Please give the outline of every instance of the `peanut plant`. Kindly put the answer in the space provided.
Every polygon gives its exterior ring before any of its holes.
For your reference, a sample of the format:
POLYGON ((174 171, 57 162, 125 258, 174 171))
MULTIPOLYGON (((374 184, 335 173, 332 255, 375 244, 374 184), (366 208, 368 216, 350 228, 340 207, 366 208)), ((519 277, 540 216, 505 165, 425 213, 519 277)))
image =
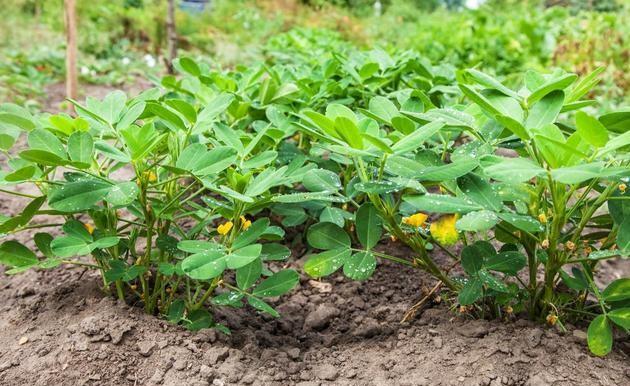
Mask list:
POLYGON ((14 104, 0 106, 0 145, 8 160, 1 176, 2 192, 30 200, 19 215, 1 219, 0 232, 9 239, 0 244, 0 260, 10 274, 71 264, 99 270, 105 292, 193 330, 210 327, 229 333, 228 327, 212 320, 214 307, 241 307, 246 303, 257 311, 279 317, 269 300, 287 293, 299 282, 298 272, 287 267, 293 241, 305 240, 309 248, 304 272, 318 279, 340 271, 351 280, 369 280, 382 259, 425 271, 446 288, 450 304, 480 318, 520 314, 564 328, 564 321, 592 320, 588 334, 590 350, 600 356, 611 351, 613 326, 627 332, 630 327, 630 279, 618 279, 600 290, 595 273, 599 262, 630 254, 628 193, 628 112, 621 111, 595 116, 585 111, 596 102, 584 98, 597 83, 598 71, 579 80, 576 75, 557 71, 550 74, 526 73, 523 87, 515 91, 489 75, 473 69, 456 72, 446 65, 432 66, 414 52, 361 51, 348 47, 314 57, 289 44, 290 57, 273 53, 274 61, 227 71, 184 57, 174 63, 181 75, 164 77, 157 86, 131 98, 117 91, 100 100, 72 101, 77 116, 32 114, 14 104), (409 256, 394 257, 378 248, 384 236, 409 248, 409 256), (29 231, 38 253, 14 238, 29 231), (25 137, 26 147, 15 145, 25 137))

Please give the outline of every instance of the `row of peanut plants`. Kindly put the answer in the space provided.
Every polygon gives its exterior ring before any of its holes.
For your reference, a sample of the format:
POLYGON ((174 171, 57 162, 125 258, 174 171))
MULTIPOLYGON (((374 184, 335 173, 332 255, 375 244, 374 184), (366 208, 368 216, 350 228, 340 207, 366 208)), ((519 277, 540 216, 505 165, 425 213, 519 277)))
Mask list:
POLYGON ((414 52, 359 51, 348 47, 312 47, 310 55, 291 40, 271 61, 226 72, 185 57, 176 62, 180 76, 166 76, 159 85, 131 98, 117 91, 100 100, 72 101, 77 116, 34 114, 8 103, 0 107, 0 144, 7 158, 0 180, 2 194, 14 194, 30 201, 15 216, 1 218, 0 231, 6 240, 0 246, 0 260, 10 274, 68 264, 98 269, 106 292, 193 330, 212 327, 228 333, 229 329, 212 318, 215 307, 250 307, 273 316, 280 316, 270 303, 299 284, 298 271, 287 268, 291 252, 285 232, 306 241, 311 251, 303 271, 315 279, 340 271, 350 280, 368 280, 383 259, 424 271, 440 282, 452 304, 482 318, 512 313, 562 326, 567 321, 590 321, 588 340, 592 353, 605 356, 612 348, 613 329, 630 330, 630 279, 618 279, 601 288, 596 285, 597 266, 602 260, 627 257, 630 250, 630 202, 625 183, 629 178, 630 112, 618 111, 596 117, 585 112, 596 102, 584 98, 596 84, 599 70, 582 78, 560 71, 544 74, 528 71, 519 90, 510 89, 496 79, 474 69, 456 72, 447 65, 433 66, 414 52), (412 253, 400 258, 383 252, 378 243, 386 236, 408 247, 412 253), (34 248, 17 240, 22 232, 32 236, 34 248), (452 260, 445 265, 436 261, 437 251, 452 260))

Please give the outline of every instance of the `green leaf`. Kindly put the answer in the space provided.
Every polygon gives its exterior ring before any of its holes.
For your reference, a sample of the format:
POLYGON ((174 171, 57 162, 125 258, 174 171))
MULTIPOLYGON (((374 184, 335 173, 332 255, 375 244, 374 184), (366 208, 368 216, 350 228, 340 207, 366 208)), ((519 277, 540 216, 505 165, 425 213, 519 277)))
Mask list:
POLYGON ((614 323, 619 326, 626 330, 630 330, 630 308, 622 308, 616 309, 611 311, 607 314, 609 319, 614 323))
POLYGON ((261 253, 261 257, 263 261, 280 261, 285 260, 291 256, 291 250, 287 247, 280 244, 270 243, 263 244, 261 253))
POLYGON ((185 303, 183 299, 177 299, 171 303, 168 311, 167 318, 169 322, 177 324, 181 321, 184 315, 185 307, 185 303))
POLYGON ((363 141, 361 133, 358 128, 356 123, 346 117, 340 116, 335 119, 335 128, 340 137, 350 146, 355 149, 363 149, 363 141))
POLYGON ((268 227, 270 222, 268 218, 260 218, 250 225, 250 227, 243 232, 239 234, 232 244, 232 249, 238 249, 246 246, 256 241, 265 231, 268 227))
POLYGON ((193 76, 198 77, 201 75, 201 71, 198 65, 192 58, 186 57, 182 57, 178 59, 178 63, 184 71, 193 76))
POLYGON ((188 146, 182 152, 176 162, 176 167, 190 172, 198 176, 205 176, 218 173, 222 171, 234 163, 237 158, 237 153, 232 147, 217 147, 208 151, 205 145, 197 143, 188 146))
POLYGON ((518 121, 511 117, 503 115, 498 115, 494 118, 506 128, 518 137, 525 140, 529 139, 530 135, 525 126, 518 121))
POLYGON ((213 98, 209 103, 205 105, 204 109, 198 114, 196 126, 203 127, 213 122, 217 116, 227 110, 234 100, 234 95, 226 93, 222 93, 213 98))
POLYGON ((6 112, 0 112, 0 123, 3 123, 11 125, 26 131, 34 130, 36 126, 31 119, 26 118, 18 115, 6 112))
POLYGON ((304 271, 310 276, 314 278, 318 278, 330 275, 339 269, 350 258, 351 252, 347 247, 343 247, 330 250, 314 255, 310 256, 304 265, 304 271))
POLYGON ((91 208, 98 202, 105 198, 110 191, 113 185, 107 182, 97 179, 83 177, 75 181, 66 183, 60 186, 55 185, 50 191, 49 196, 49 204, 52 208, 62 212, 77 212, 86 210, 91 208))
POLYGON ((269 189, 274 186, 282 184, 284 182, 283 178, 287 169, 287 165, 277 169, 277 170, 271 167, 266 169, 255 177, 250 183, 245 190, 244 194, 251 197, 254 197, 264 193, 269 189))
POLYGON ((327 206, 322 211, 320 214, 319 219, 320 222, 329 222, 334 224, 340 227, 344 226, 346 218, 351 217, 351 214, 341 209, 335 207, 331 207, 327 206))
POLYGON ((369 111, 376 116, 382 120, 383 122, 390 123, 392 122, 392 118, 399 115, 397 107, 388 99, 384 97, 380 96, 376 96, 371 98, 369 102, 369 111))
POLYGON ((478 166, 478 162, 475 160, 467 160, 465 161, 461 161, 439 166, 433 166, 424 168, 416 172, 416 179, 419 181, 434 181, 443 182, 450 181, 469 173, 478 166))
POLYGON ((260 257, 250 263, 236 270, 236 280, 238 287, 242 290, 246 290, 252 286, 261 276, 263 266, 260 257))
POLYGON ((548 80, 531 93, 527 100, 527 104, 531 106, 538 101, 548 94, 555 90, 562 90, 566 88, 570 85, 577 79, 577 75, 573 74, 566 74, 556 78, 552 78, 548 80))
POLYGON ((329 250, 341 248, 350 248, 350 238, 345 230, 334 224, 326 222, 324 223, 319 223, 312 226, 308 229, 307 236, 307 241, 311 247, 324 250, 329 250))
POLYGON ((620 251, 622 256, 630 256, 630 218, 627 218, 620 226, 617 234, 616 243, 620 251))
POLYGON ((480 299, 483 293, 483 284, 478 277, 473 277, 464 285, 460 292, 458 296, 458 302, 462 305, 470 305, 479 299, 480 299))
POLYGON ((191 312, 190 313, 187 318, 190 321, 185 325, 188 330, 193 331, 197 331, 202 329, 209 328, 213 325, 213 319, 211 314, 207 310, 203 309, 198 309, 191 312))
POLYGON ((138 160, 146 157, 153 149, 159 145, 166 136, 166 134, 159 135, 153 124, 146 124, 141 127, 133 125, 120 131, 125 142, 126 146, 131 154, 133 160, 138 160))
POLYGON ((419 118, 430 121, 443 120, 446 126, 456 127, 460 127, 473 128, 475 124, 474 117, 469 114, 468 113, 451 108, 441 108, 439 109, 432 109, 418 116, 419 118))
POLYGON ((464 216, 457 220, 456 224, 456 228, 461 231, 467 231, 472 232, 483 231, 488 230, 495 226, 499 220, 497 216, 494 212, 486 210, 481 210, 465 214, 464 216))
POLYGON ((581 291, 585 290, 589 288, 589 284, 584 274, 581 270, 576 267, 575 266, 572 270, 574 277, 570 276, 568 273, 563 270, 558 271, 563 282, 570 288, 577 291, 581 291))
POLYGON ((527 181, 534 177, 541 175, 546 171, 535 164, 531 160, 524 158, 505 158, 493 156, 484 156, 482 160, 481 164, 486 174, 490 177, 497 180, 512 183, 518 183, 527 181))
POLYGON ((623 133, 628 131, 628 127, 630 127, 630 110, 626 108, 626 109, 605 114, 600 116, 598 119, 607 129, 613 132, 619 133, 623 133))
POLYGON ((225 247, 223 245, 210 241, 198 240, 182 240, 177 244, 177 248, 182 251, 190 253, 219 252, 225 251, 225 247))
POLYGON ((4 176, 4 180, 8 182, 16 182, 28 180, 34 176, 38 169, 35 165, 28 165, 17 170, 4 176))
POLYGON ((214 278, 222 274, 227 267, 226 259, 227 255, 222 252, 214 251, 209 251, 191 255, 182 261, 182 269, 184 273, 193 279, 202 280, 206 280, 214 278))
POLYGON ((308 172, 304 177, 302 183, 306 189, 312 192, 337 192, 341 187, 341 183, 337 174, 325 169, 316 169, 308 172))
POLYGON ((105 201, 116 207, 126 206, 132 203, 136 198, 139 192, 139 189, 136 183, 132 181, 124 182, 111 186, 109 191, 105 197, 105 201))
POLYGON ((42 150, 53 154, 62 159, 66 159, 67 157, 66 152, 62 143, 56 136, 49 131, 44 129, 35 129, 29 133, 28 138, 28 143, 30 148, 36 150, 42 150))
POLYGON ((358 124, 358 122, 354 113, 354 112, 344 105, 332 103, 326 107, 326 117, 330 119, 334 122, 338 118, 342 117, 352 122, 356 127, 358 124))
POLYGON ((131 161, 130 157, 126 154, 120 150, 106 142, 102 141, 95 142, 95 149, 107 157, 113 160, 125 163, 127 163, 131 161))
POLYGON ((475 174, 470 173, 458 178, 457 182, 459 187, 466 196, 476 203, 482 206, 486 209, 494 211, 499 211, 503 210, 503 204, 501 199, 497 193, 492 188, 491 184, 475 174))
POLYGON ((12 267, 19 267, 30 266, 38 263, 38 260, 36 256, 32 251, 22 244, 13 240, 3 242, 0 246, 0 263, 12 267))
POLYGON ((415 150, 423 145, 425 141, 426 141, 444 127, 444 122, 440 120, 432 122, 420 127, 412 133, 403 137, 391 147, 396 154, 403 154, 415 150))
POLYGON ((355 218, 357 236, 360 242, 366 249, 372 249, 379 241, 382 234, 382 220, 379 216, 375 207, 370 203, 364 203, 358 210, 356 214, 356 220, 355 218))
POLYGON ((39 150, 36 149, 32 150, 25 150, 19 153, 19 157, 25 160, 47 166, 60 166, 64 165, 68 163, 65 157, 61 158, 55 154, 44 150, 39 150))
POLYGON ((51 243, 53 238, 50 234, 46 233, 36 233, 34 236, 34 241, 37 247, 44 256, 48 258, 53 258, 54 256, 51 247, 51 243))
POLYGON ((274 297, 282 295, 290 291, 299 281, 299 275, 295 270, 288 269, 277 272, 263 281, 256 287, 252 293, 254 296, 265 297, 274 297))
POLYGON ((480 84, 484 86, 498 91, 506 95, 516 99, 520 99, 520 96, 514 91, 510 89, 505 86, 500 82, 494 78, 480 71, 473 69, 469 69, 464 71, 476 81, 480 84))
POLYGON ((259 257, 261 253, 262 249, 262 244, 252 244, 233 251, 226 257, 227 268, 234 269, 240 268, 250 263, 259 257))
POLYGON ((376 259, 371 251, 361 251, 347 258, 347 259, 343 266, 343 273, 349 278, 353 280, 365 280, 371 277, 376 267, 377 263, 376 259))
POLYGON ((526 257, 518 251, 505 251, 486 258, 484 263, 484 267, 489 270, 501 272, 512 276, 516 276, 518 272, 526 266, 527 262, 526 257))
POLYGON ((278 312, 265 302, 262 300, 255 297, 248 297, 248 303, 253 307, 258 310, 266 313, 274 317, 278 318, 280 315, 278 312))
POLYGON ((498 215, 500 219, 507 222, 517 228, 524 231, 529 232, 538 232, 543 230, 544 228, 540 222, 532 217, 528 215, 524 215, 511 213, 499 213, 498 215))
POLYGON ((587 142, 593 146, 598 148, 603 147, 608 143, 608 133, 606 127, 595 118, 582 111, 578 111, 576 114, 576 125, 578 134, 587 142))
POLYGON ((119 242, 119 238, 115 236, 111 236, 107 237, 104 237, 99 239, 95 241, 89 245, 90 250, 92 251, 96 249, 104 249, 112 247, 118 244, 119 242))
POLYGON ((590 351, 597 356, 605 356, 611 351, 613 342, 612 329, 607 317, 604 315, 599 315, 589 325, 587 333, 587 340, 590 351))
POLYGON ((483 267, 484 259, 494 256, 496 252, 492 244, 486 241, 476 241, 474 244, 466 246, 462 249, 461 256, 461 263, 462 267, 467 274, 471 276, 475 275, 483 267))
POLYGON ((55 256, 62 258, 66 258, 76 256, 81 256, 89 254, 92 251, 87 241, 81 238, 74 236, 65 236, 54 239, 51 243, 51 249, 55 256))
POLYGON ((603 300, 610 302, 630 299, 630 278, 622 278, 614 281, 607 286, 602 293, 603 300))
POLYGON ((424 194, 426 195, 403 196, 403 200, 410 204, 419 211, 435 213, 466 213, 474 211, 483 210, 482 206, 473 202, 467 198, 436 194, 424 194))
POLYGON ((46 200, 46 196, 42 196, 32 200, 23 210, 21 214, 5 221, 0 224, 0 234, 5 233, 12 231, 17 228, 27 225, 31 220, 37 213, 37 212, 46 200))
POLYGON ((542 128, 550 124, 554 123, 563 106, 564 98, 564 91, 557 90, 548 94, 535 104, 532 107, 529 111, 527 119, 524 126, 529 129, 534 128, 542 128))
POLYGON ((126 129, 130 126, 136 122, 136 121, 144 111, 146 106, 146 103, 142 101, 135 103, 129 107, 127 111, 123 114, 121 118, 116 125, 117 129, 122 130, 126 129))
POLYGON ((68 142, 68 153, 72 161, 85 164, 87 168, 91 164, 93 151, 94 151, 94 144, 91 135, 85 132, 75 132, 69 137, 68 142))
POLYGON ((605 166, 605 162, 596 162, 592 163, 587 163, 563 168, 553 169, 551 171, 552 178, 561 183, 570 185, 574 184, 578 184, 591 179, 601 178, 605 166))
POLYGON ((463 84, 459 84, 459 86, 462 91, 467 97, 478 105, 484 110, 494 116, 499 115, 506 115, 496 107, 493 104, 488 98, 471 87, 467 85, 463 84))
POLYGON ((484 268, 477 272, 477 274, 480 280, 491 289, 500 292, 509 292, 508 286, 495 276, 489 272, 484 268))

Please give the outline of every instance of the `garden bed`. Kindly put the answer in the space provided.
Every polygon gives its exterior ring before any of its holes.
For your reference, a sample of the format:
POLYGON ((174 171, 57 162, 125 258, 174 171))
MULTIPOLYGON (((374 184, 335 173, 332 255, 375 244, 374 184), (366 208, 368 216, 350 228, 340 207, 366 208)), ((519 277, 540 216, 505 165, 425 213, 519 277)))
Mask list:
MULTIPOLYGON (((630 340, 618 340, 614 351, 604 359, 590 356, 586 347, 585 326, 571 327, 566 335, 516 317, 508 322, 477 320, 450 310, 446 301, 432 303, 407 324, 400 324, 401 317, 435 283, 428 277, 412 269, 384 263, 368 282, 352 282, 338 274, 321 281, 313 281, 303 276, 297 290, 273 303, 283 316, 279 319, 264 317, 247 309, 219 311, 217 318, 232 329, 232 336, 226 336, 214 330, 191 332, 103 296, 96 273, 78 268, 61 267, 50 271, 32 271, 13 277, 2 276, 0 293, 2 297, 0 328, 0 384, 7 385, 238 385, 242 384, 265 385, 385 385, 621 385, 630 381, 629 357, 630 340)), ((603 264, 601 273, 607 281, 630 273, 629 261, 603 264)), ((382 245, 389 253, 401 255, 406 252, 397 245, 382 245)), ((22 204, 2 199, 3 212, 22 204)), ((28 242, 32 236, 23 232, 21 241, 28 242)), ((303 260, 291 264, 300 266, 303 260)))

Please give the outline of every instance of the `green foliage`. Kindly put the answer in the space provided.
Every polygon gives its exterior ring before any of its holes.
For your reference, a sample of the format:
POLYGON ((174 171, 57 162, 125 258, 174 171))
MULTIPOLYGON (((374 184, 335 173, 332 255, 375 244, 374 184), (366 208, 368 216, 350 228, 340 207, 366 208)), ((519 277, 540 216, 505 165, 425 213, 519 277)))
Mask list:
MULTIPOLYGON (((556 324, 589 320, 588 342, 592 353, 605 356, 611 349, 614 329, 628 331, 628 279, 618 279, 600 291, 594 280, 599 261, 630 255, 628 189, 629 114, 625 109, 598 114, 593 96, 603 69, 580 75, 560 69, 549 72, 535 71, 551 62, 556 17, 568 11, 553 9, 542 12, 517 7, 496 16, 487 9, 450 14, 440 9, 422 22, 403 20, 395 35, 403 48, 415 45, 424 52, 380 48, 361 50, 328 31, 301 29, 278 35, 258 47, 268 60, 227 69, 186 55, 173 64, 178 73, 155 80, 155 86, 131 98, 119 91, 83 102, 71 101, 76 116, 36 114, 14 104, 0 104, 0 147, 7 159, 0 174, 1 191, 29 199, 20 214, 0 219, 0 261, 11 275, 29 269, 48 269, 67 264, 91 267, 102 274, 104 290, 192 330, 211 327, 228 332, 213 316, 216 307, 249 307, 278 318, 274 299, 289 292, 299 281, 285 235, 304 240, 308 248, 302 271, 316 280, 340 272, 350 280, 369 280, 383 260, 425 271, 444 285, 447 302, 479 317, 502 317, 506 313, 527 313, 530 318, 556 324), (36 233, 33 249, 16 240, 15 233, 50 227, 64 232, 36 233), (383 237, 408 247, 401 257, 382 252, 383 237), (21 185, 32 185, 37 195, 22 193, 21 185), (463 268, 463 276, 450 272, 457 264, 463 268), (436 65, 426 58, 449 60, 436 65)), ((280 28, 259 17, 260 8, 246 8, 230 17, 246 24, 244 30, 280 28)), ((125 17, 144 15, 146 8, 127 2, 125 17)), ((214 16, 227 14, 234 4, 220 3, 214 16)), ((388 21, 397 6, 393 3, 384 17, 388 21)), ((94 55, 102 54, 94 43, 94 55)))

